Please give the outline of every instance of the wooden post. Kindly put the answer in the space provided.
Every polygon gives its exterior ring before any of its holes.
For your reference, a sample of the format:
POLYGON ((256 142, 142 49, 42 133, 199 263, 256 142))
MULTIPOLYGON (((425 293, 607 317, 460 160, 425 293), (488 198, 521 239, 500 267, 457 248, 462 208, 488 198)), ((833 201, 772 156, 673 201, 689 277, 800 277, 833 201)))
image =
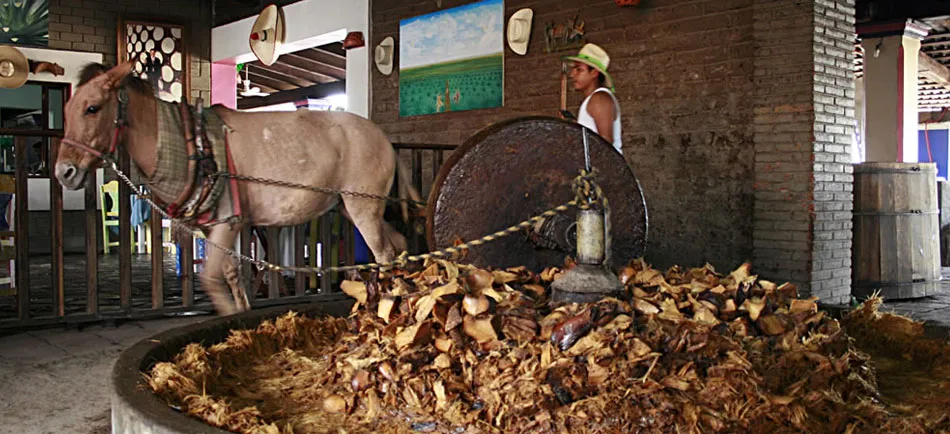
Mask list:
POLYGON ((152 308, 157 309, 164 307, 164 292, 163 287, 164 265, 163 261, 164 257, 164 251, 162 218, 161 214, 150 208, 149 212, 150 216, 151 247, 152 287, 152 308))
MULTIPOLYGON (((64 245, 63 222, 63 200, 62 187, 53 173, 54 169, 50 168, 49 180, 50 194, 51 226, 51 258, 54 316, 65 317, 64 268, 64 245)), ((60 142, 60 138, 49 138, 49 162, 55 162, 57 157, 60 142)))
POLYGON ((16 256, 15 265, 18 307, 18 318, 25 321, 31 317, 30 309, 29 240, 29 229, 27 151, 28 144, 27 137, 15 136, 14 140, 15 164, 15 182, 16 186, 15 203, 15 240, 16 256))
POLYGON ((100 225, 101 215, 97 208, 98 187, 96 174, 94 170, 86 179, 84 188, 85 200, 85 244, 87 297, 86 312, 92 314, 97 314, 99 310, 98 299, 98 252, 99 240, 97 236, 100 225))
MULTIPOLYGON (((132 307, 131 264, 132 243, 131 218, 131 187, 120 179, 118 183, 119 221, 119 281, 120 305, 123 312, 130 312, 132 307)), ((119 169, 126 175, 130 175, 130 160, 127 153, 119 152, 119 169)))

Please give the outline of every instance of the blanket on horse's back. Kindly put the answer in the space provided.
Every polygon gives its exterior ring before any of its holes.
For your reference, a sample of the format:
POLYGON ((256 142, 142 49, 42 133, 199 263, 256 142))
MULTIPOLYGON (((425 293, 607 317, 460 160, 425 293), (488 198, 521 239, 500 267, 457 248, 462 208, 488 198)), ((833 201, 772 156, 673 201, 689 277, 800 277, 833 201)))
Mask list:
MULTIPOLYGON (((180 104, 159 101, 157 108, 158 128, 156 169, 148 181, 151 192, 164 202, 166 206, 180 196, 187 187, 188 164, 189 158, 185 140, 185 128, 180 109, 180 104)), ((208 178, 211 173, 201 173, 200 169, 196 168, 195 188, 189 198, 183 202, 175 205, 185 210, 184 220, 197 219, 197 223, 201 225, 217 221, 221 222, 238 217, 239 212, 235 202, 236 182, 229 178, 221 177, 208 178), (194 202, 201 194, 203 185, 208 182, 214 182, 206 199, 189 213, 189 208, 194 208, 194 202)), ((227 126, 214 110, 206 108, 201 111, 208 142, 204 144, 211 147, 218 172, 228 172, 230 152, 227 142, 227 126)), ((192 110, 195 124, 199 121, 192 110)))

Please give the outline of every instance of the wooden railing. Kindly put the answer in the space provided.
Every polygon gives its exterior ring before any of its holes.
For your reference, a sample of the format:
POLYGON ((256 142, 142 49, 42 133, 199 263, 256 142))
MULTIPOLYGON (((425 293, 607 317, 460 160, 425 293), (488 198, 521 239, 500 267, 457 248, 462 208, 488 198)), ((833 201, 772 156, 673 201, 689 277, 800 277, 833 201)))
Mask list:
MULTIPOLYGON (((183 231, 172 231, 178 252, 164 251, 162 220, 153 211, 146 224, 152 235, 150 259, 133 253, 131 214, 131 188, 119 181, 118 254, 101 254, 101 217, 97 202, 100 184, 91 175, 85 185, 83 210, 85 237, 83 254, 64 255, 62 187, 50 176, 51 249, 51 300, 45 293, 31 292, 31 282, 36 276, 45 277, 42 263, 33 263, 28 235, 30 220, 26 143, 18 138, 15 144, 16 171, 15 178, 15 286, 0 294, 0 330, 55 324, 69 324, 155 317, 171 314, 214 311, 207 297, 201 290, 194 266, 202 267, 202 257, 196 258, 193 246, 204 242, 183 231), (3 310, 4 296, 15 308, 3 310), (179 267, 173 266, 180 256, 179 267)), ((280 236, 282 229, 291 232, 293 263, 298 266, 354 265, 363 258, 353 225, 340 214, 339 209, 334 209, 311 222, 287 228, 273 227, 245 228, 235 246, 242 254, 280 264, 283 248, 280 236)), ((341 273, 300 273, 290 276, 268 271, 260 272, 251 264, 242 261, 240 265, 242 283, 254 307, 310 302, 319 299, 319 295, 338 292, 339 282, 346 277, 341 273)), ((425 199, 442 163, 455 145, 394 144, 399 156, 410 170, 412 183, 425 199)), ((399 206, 392 203, 386 218, 406 236, 411 254, 426 251, 424 209, 415 209, 408 225, 403 222, 399 206)), ((59 138, 50 139, 49 161, 55 161, 59 138)), ((119 169, 129 174, 130 162, 120 152, 119 169)), ((398 177, 391 194, 398 192, 398 177)))

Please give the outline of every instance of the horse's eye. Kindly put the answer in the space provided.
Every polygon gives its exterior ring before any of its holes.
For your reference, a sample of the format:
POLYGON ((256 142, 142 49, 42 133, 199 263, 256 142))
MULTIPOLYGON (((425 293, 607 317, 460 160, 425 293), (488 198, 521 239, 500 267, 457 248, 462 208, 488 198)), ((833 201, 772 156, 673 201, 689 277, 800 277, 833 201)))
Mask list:
POLYGON ((89 106, 86 110, 86 114, 94 114, 98 112, 100 108, 99 106, 93 105, 91 106, 89 106))

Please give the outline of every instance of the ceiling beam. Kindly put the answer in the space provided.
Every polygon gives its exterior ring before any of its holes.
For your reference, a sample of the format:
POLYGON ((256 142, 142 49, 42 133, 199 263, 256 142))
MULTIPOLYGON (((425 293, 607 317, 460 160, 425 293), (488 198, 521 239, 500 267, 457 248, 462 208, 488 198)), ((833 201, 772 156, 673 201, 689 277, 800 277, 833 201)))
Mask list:
POLYGON ((950 87, 950 68, 934 59, 924 52, 920 52, 918 58, 918 69, 919 75, 922 75, 932 81, 945 87, 950 87))
POLYGON ((263 76, 276 80, 289 83, 297 87, 307 87, 317 83, 297 76, 293 74, 290 74, 268 67, 259 66, 253 70, 263 76))
POLYGON ((332 83, 318 84, 314 85, 281 92, 264 97, 246 97, 238 101, 238 109, 247 109, 285 103, 298 101, 304 99, 311 98, 318 99, 337 94, 345 93, 345 81, 337 81, 332 83))
POLYGON ((311 84, 324 83, 336 81, 338 78, 312 71, 304 66, 298 66, 294 60, 286 61, 289 59, 285 56, 282 56, 273 64, 267 67, 268 69, 289 75, 300 77, 311 82, 311 84))
POLYGON ((342 72, 345 72, 346 66, 346 58, 331 52, 317 48, 312 48, 310 49, 302 50, 292 53, 307 58, 314 61, 328 65, 342 72))
POLYGON ((256 71, 249 72, 251 84, 261 84, 282 91, 292 90, 298 87, 282 81, 276 80, 268 76, 265 76, 256 71))
POLYGON ((299 52, 281 55, 279 61, 292 66, 314 72, 331 78, 335 80, 345 79, 345 69, 336 68, 334 66, 299 55, 299 52))

